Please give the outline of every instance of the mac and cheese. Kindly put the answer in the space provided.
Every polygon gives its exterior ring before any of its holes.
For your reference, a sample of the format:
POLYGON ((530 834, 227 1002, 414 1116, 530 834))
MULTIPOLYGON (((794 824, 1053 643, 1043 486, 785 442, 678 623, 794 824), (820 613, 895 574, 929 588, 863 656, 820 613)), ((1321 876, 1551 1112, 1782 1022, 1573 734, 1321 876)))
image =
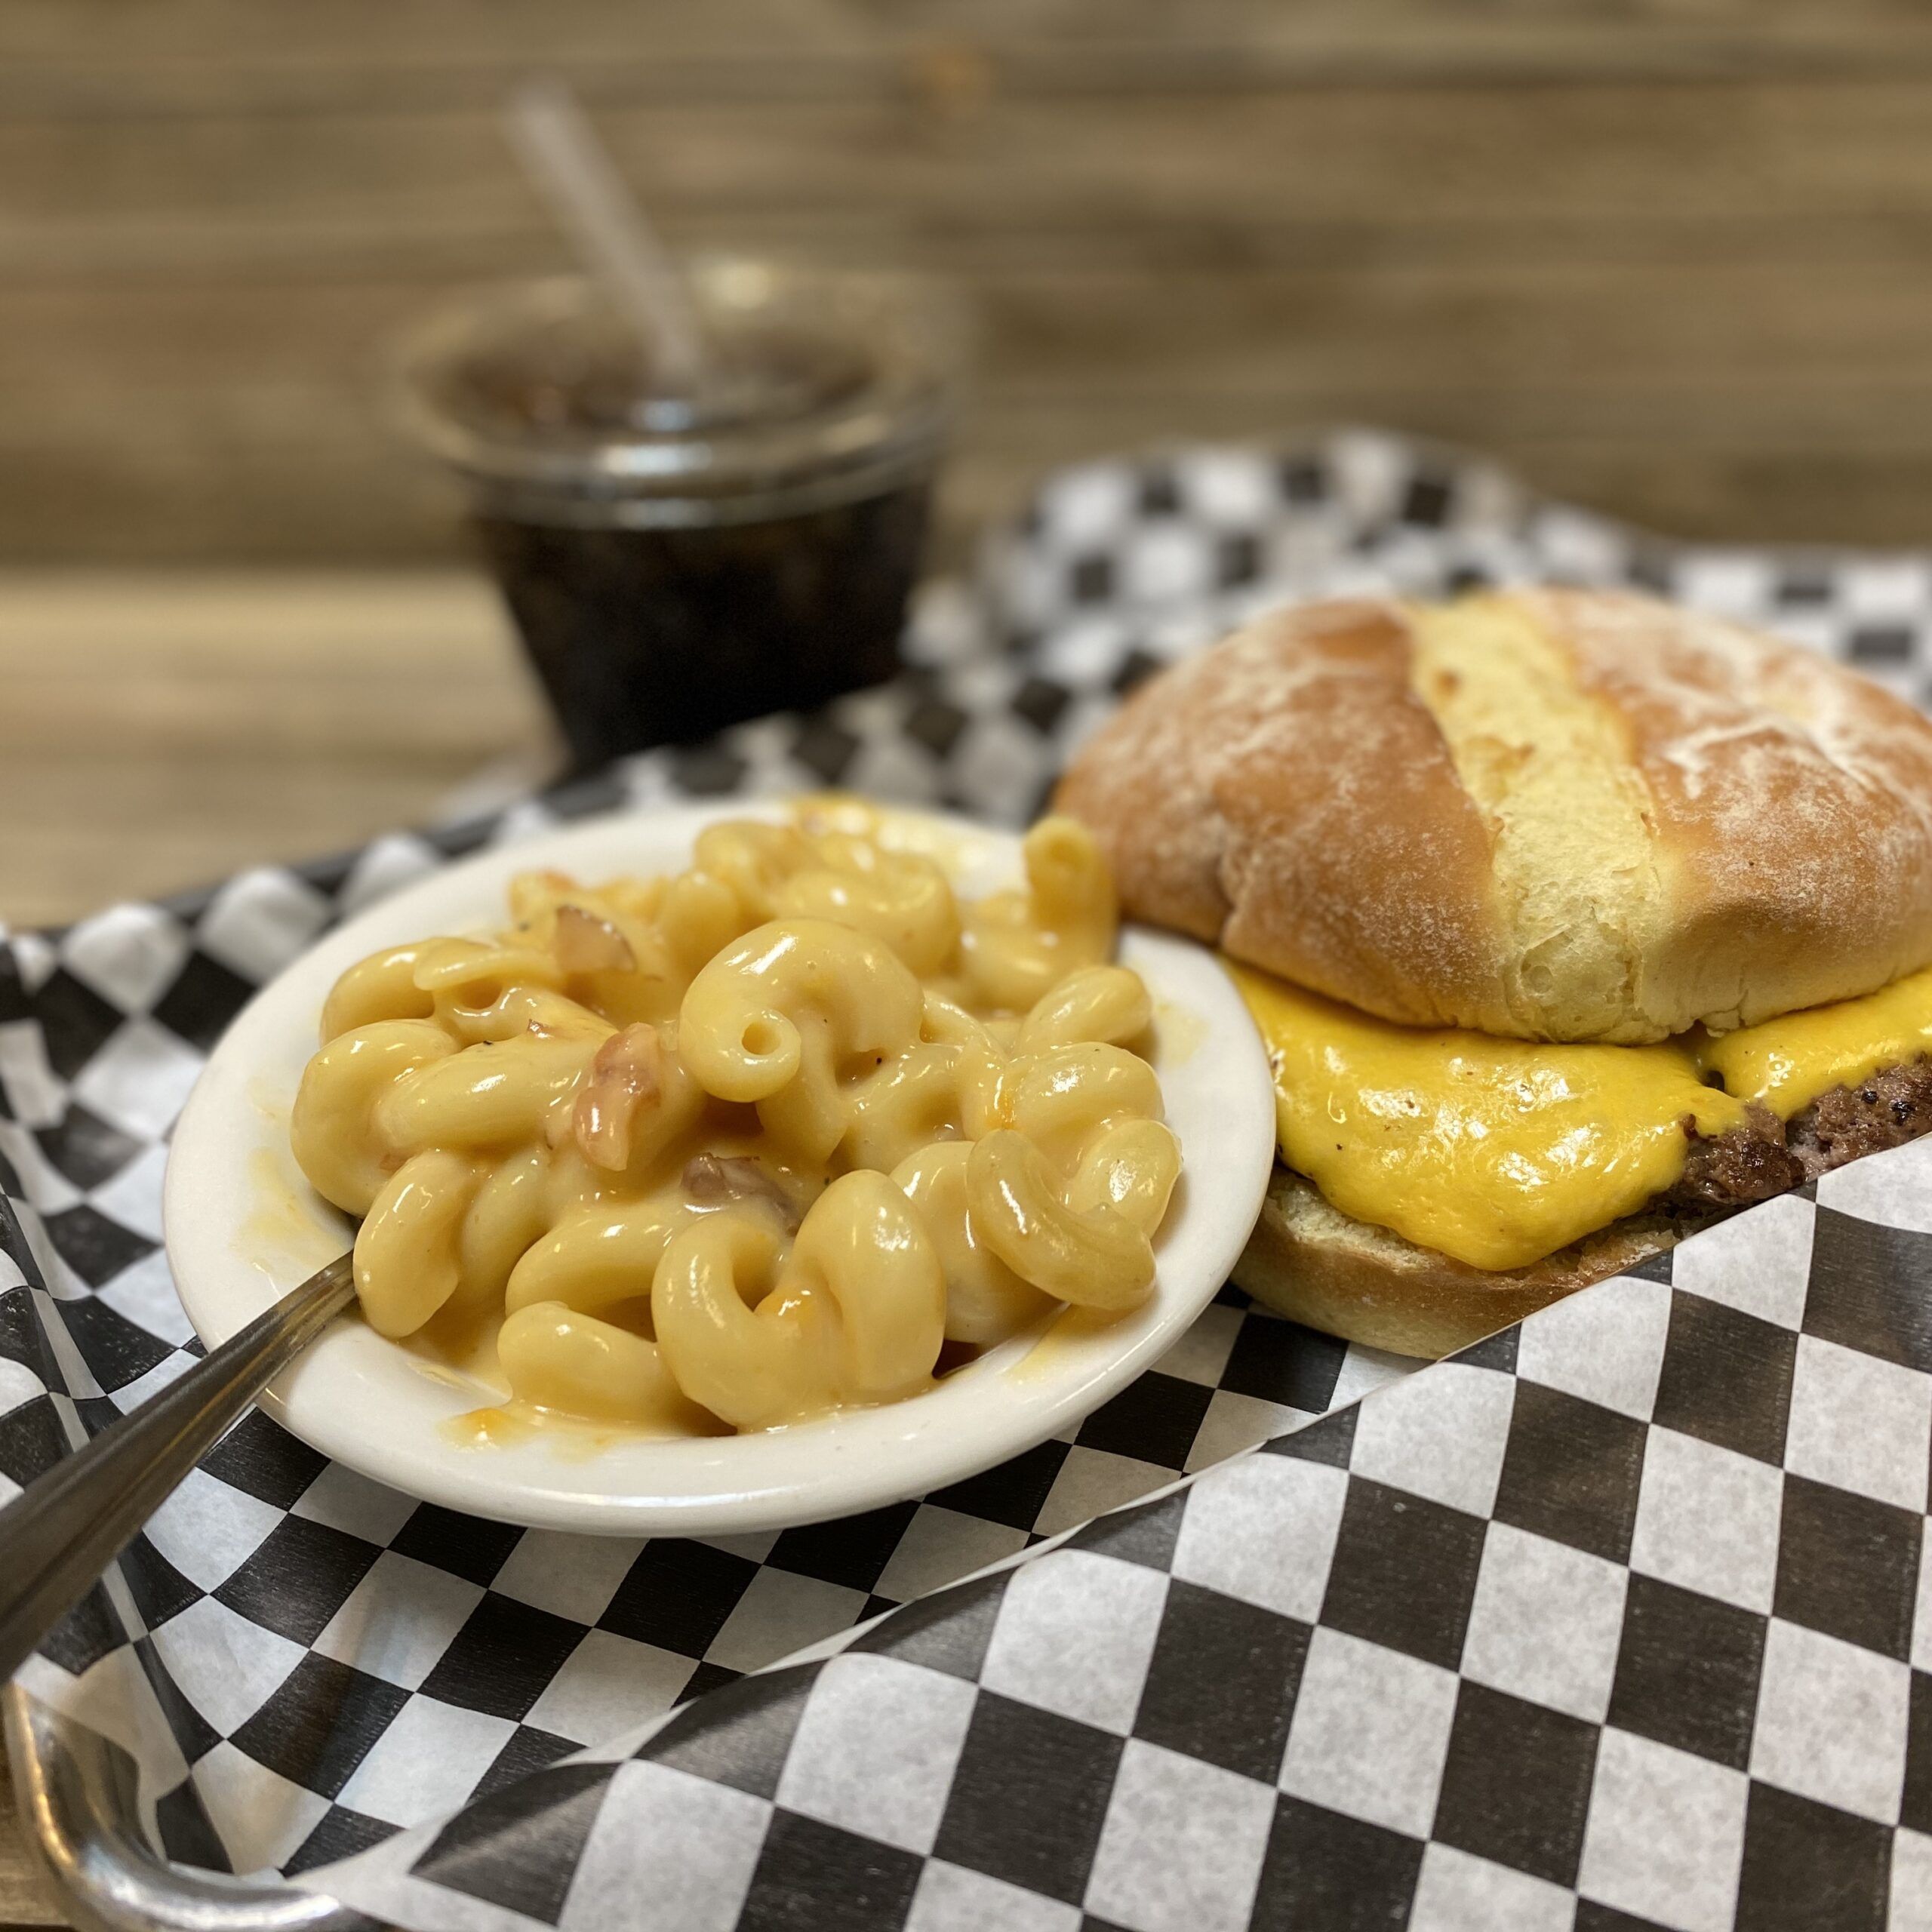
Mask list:
POLYGON ((1146 1049, 1151 1007, 1138 976, 1110 961, 1117 918, 1111 878, 1087 831, 1049 818, 1026 836, 1023 886, 962 903, 931 858, 896 848, 863 808, 827 804, 785 823, 729 821, 705 829, 684 872, 588 888, 553 872, 520 876, 510 888, 511 926, 494 938, 436 938, 381 952, 346 972, 331 992, 292 1115, 294 1154, 316 1189, 361 1223, 354 1260, 361 1311, 375 1330, 498 1371, 514 1398, 543 1409, 667 1431, 764 1429, 842 1405, 895 1400, 1066 1303, 1112 1312, 1144 1300, 1180 1158, 1146 1049))

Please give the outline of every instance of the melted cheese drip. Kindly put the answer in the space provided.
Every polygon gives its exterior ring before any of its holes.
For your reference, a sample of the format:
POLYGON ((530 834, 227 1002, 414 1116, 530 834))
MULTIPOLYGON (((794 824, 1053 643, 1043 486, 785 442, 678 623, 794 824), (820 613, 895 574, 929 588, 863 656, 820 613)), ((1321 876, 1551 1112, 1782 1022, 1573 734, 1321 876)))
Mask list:
POLYGON ((1676 1180, 1685 1161, 1687 1118, 1703 1134, 1719 1134, 1743 1119, 1743 1103, 1703 1083, 1696 1057, 1683 1046, 1555 1045, 1496 1038, 1460 1029, 1410 1029, 1374 1018, 1272 979, 1235 968, 1235 978, 1267 1042, 1276 1082, 1278 1137, 1284 1158, 1341 1211, 1487 1270, 1524 1266, 1637 1209, 1676 1180))
POLYGON ((1788 1119, 1826 1091, 1932 1051, 1932 968, 1872 995, 1793 1014, 1715 1039, 1690 1038, 1641 1046, 1549 1044, 1500 1038, 1462 1029, 1414 1029, 1384 1021, 1231 963, 1229 968, 1265 1038, 1275 1075, 1282 1157, 1343 1212, 1486 1270, 1525 1266, 1640 1208, 1681 1176, 1689 1144, 1684 1124, 1708 1137, 1740 1125, 1752 1101, 1788 1119))
POLYGON ((1707 1041, 1699 1051, 1701 1063, 1721 1075, 1727 1091, 1744 1099, 1760 1101, 1781 1118, 1788 1118, 1838 1085, 1855 1086, 1875 1072, 1932 1054, 1932 968, 1908 976, 1875 994, 1795 1013, 1707 1041))

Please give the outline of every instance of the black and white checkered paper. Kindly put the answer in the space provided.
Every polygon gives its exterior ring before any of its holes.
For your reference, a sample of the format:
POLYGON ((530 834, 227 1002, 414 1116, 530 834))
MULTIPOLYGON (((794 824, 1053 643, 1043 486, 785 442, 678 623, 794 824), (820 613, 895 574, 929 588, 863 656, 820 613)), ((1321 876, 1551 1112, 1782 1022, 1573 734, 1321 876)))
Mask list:
MULTIPOLYGON (((1921 1561, 1932 1449, 1932 1143, 1860 1162, 1421 1374, 1221 1298, 1166 1361, 1063 1438, 922 1502, 776 1536, 638 1543, 521 1531, 457 1516, 368 1483, 251 1416, 215 1452, 23 1675, 30 1688, 125 1752, 151 1841, 177 1863, 288 1875, 405 1927, 899 1928, 1233 1932, 1241 1927, 1932 1927, 1932 1577, 1921 1561)), ((464 851, 585 812, 663 798, 838 784, 1023 822, 1072 745, 1149 669, 1285 596, 1548 577, 1648 584, 1843 655, 1918 701, 1932 696, 1932 559, 1685 551, 1533 500, 1487 467, 1358 432, 1282 454, 1203 448, 1063 474, 964 587, 928 598, 906 678, 809 720, 768 720, 701 751, 656 755, 466 825, 386 838, 322 865, 251 872, 193 900, 129 907, 0 946, 0 1466, 8 1493, 182 1370, 198 1352, 158 1245, 165 1135, 208 1049, 249 992, 343 914, 464 851)))

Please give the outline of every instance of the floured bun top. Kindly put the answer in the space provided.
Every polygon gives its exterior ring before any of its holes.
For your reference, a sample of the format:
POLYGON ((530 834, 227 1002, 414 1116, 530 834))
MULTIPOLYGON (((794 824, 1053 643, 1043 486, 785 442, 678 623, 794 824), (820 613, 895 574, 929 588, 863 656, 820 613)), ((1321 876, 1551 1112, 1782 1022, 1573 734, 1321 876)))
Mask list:
POLYGON ((1275 614, 1149 681, 1074 760, 1057 802, 1100 835, 1130 914, 1217 943, 1235 956, 1391 1020, 1534 1038, 1650 1042, 1701 1023, 1719 1031, 1871 991, 1932 961, 1932 721, 1872 684, 1804 650, 1632 593, 1552 589, 1475 596, 1444 605, 1351 599, 1275 614))

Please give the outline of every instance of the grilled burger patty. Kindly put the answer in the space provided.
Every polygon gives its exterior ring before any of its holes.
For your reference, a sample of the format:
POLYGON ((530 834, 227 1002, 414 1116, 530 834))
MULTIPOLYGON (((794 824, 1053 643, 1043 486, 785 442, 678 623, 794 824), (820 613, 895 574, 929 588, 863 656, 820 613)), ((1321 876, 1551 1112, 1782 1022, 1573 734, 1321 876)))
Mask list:
POLYGON ((1652 1211, 1673 1217, 1702 1216, 1753 1204, 1771 1198, 1863 1155, 1898 1146, 1932 1131, 1932 1059, 1923 1057, 1875 1073, 1857 1086, 1833 1088, 1784 1123, 1763 1107, 1754 1106, 1745 1124, 1710 1139, 1695 1138, 1678 1181, 1652 1203, 1652 1211))

